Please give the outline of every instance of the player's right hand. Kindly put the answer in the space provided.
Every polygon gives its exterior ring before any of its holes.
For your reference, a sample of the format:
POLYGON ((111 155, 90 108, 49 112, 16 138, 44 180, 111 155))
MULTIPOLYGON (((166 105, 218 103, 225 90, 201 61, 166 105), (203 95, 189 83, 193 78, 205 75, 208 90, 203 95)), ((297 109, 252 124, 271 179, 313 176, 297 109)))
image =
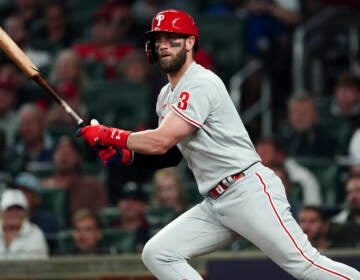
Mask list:
POLYGON ((130 150, 126 149, 122 149, 113 147, 114 146, 110 146, 105 148, 99 149, 97 151, 99 156, 105 166, 114 165, 118 165, 129 164, 132 162, 133 156, 132 152, 130 150))

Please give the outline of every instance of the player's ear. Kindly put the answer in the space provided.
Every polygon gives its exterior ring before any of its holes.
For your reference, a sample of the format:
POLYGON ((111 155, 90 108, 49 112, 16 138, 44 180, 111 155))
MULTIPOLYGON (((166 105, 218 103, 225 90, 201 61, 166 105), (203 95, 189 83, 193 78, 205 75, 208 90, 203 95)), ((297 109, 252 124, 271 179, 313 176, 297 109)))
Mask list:
POLYGON ((186 38, 186 49, 187 51, 191 51, 194 48, 195 44, 196 41, 195 36, 188 36, 190 37, 186 38))

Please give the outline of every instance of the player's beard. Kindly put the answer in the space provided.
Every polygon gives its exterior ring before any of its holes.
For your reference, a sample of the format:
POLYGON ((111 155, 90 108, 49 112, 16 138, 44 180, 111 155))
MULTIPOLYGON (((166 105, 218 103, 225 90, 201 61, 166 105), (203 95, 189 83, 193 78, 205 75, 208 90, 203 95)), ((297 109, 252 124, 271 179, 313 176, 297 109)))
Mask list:
POLYGON ((185 63, 186 59, 187 52, 185 46, 185 44, 176 56, 174 58, 170 59, 161 59, 163 58, 159 57, 159 65, 160 67, 165 73, 170 74, 178 72, 185 63))

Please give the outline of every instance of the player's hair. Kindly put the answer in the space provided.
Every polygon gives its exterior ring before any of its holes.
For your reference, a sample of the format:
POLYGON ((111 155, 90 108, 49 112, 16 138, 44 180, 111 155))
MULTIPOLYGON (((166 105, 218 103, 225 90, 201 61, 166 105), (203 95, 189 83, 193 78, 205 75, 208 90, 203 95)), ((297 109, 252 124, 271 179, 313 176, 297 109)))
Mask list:
POLYGON ((336 84, 335 88, 352 88, 358 90, 356 91, 360 91, 360 78, 353 74, 348 72, 346 72, 340 76, 336 82, 336 84))

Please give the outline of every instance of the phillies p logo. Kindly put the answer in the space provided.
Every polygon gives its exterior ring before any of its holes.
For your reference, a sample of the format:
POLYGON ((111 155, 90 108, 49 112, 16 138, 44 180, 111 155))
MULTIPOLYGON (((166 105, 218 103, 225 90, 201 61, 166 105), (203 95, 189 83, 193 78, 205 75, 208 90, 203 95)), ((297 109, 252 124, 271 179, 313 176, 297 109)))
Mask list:
POLYGON ((157 24, 156 26, 159 27, 161 25, 161 21, 164 20, 165 16, 162 14, 156 16, 157 24))

